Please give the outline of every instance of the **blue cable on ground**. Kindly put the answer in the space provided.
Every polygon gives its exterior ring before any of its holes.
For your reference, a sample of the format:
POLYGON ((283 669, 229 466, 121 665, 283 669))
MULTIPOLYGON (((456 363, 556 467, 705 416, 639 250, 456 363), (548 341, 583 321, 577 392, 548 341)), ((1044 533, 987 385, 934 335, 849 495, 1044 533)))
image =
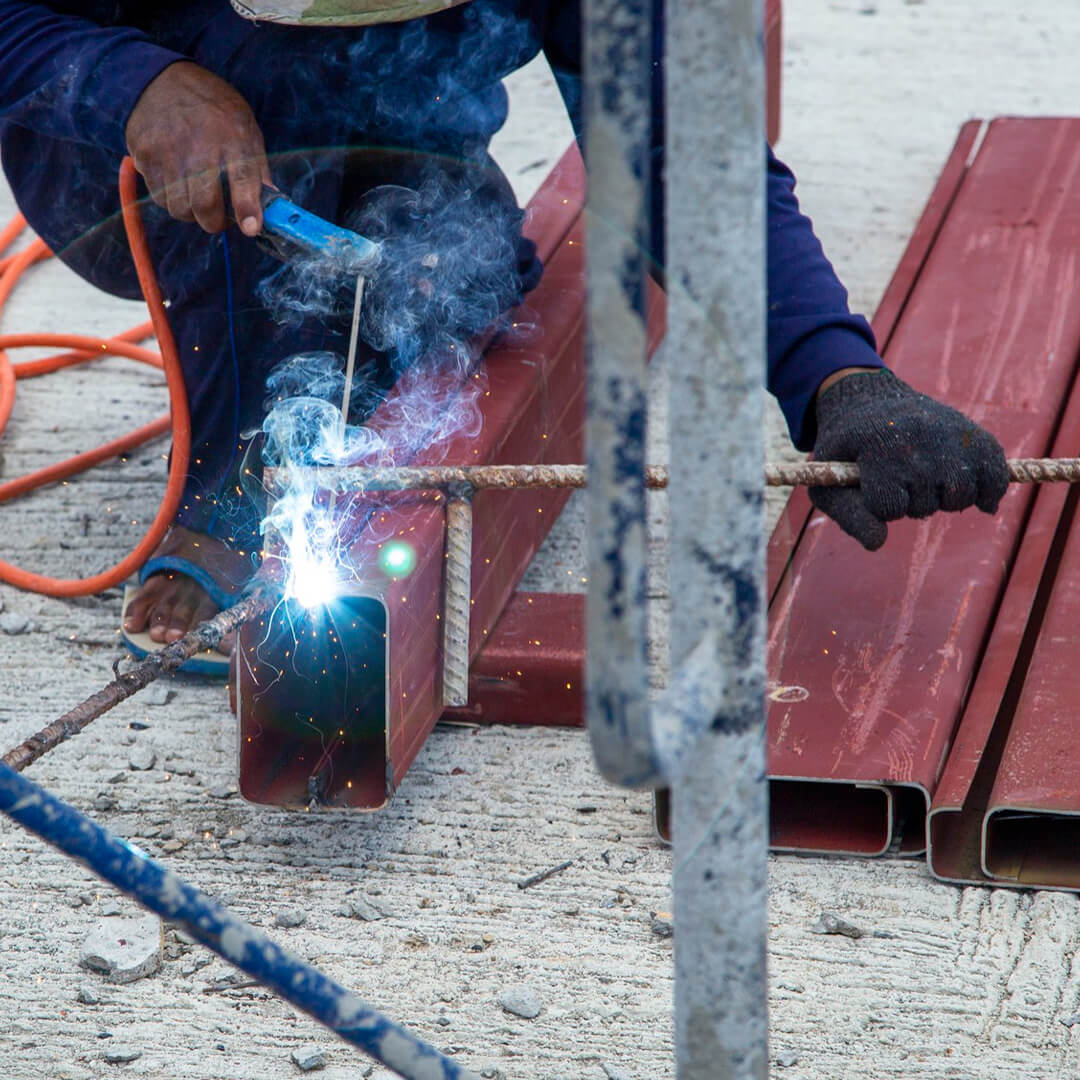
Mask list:
POLYGON ((256 928, 233 916, 222 906, 64 802, 0 762, 0 811, 76 860, 159 915, 180 924, 194 938, 407 1080, 479 1080, 474 1074, 390 1019, 307 963, 286 951, 256 928))

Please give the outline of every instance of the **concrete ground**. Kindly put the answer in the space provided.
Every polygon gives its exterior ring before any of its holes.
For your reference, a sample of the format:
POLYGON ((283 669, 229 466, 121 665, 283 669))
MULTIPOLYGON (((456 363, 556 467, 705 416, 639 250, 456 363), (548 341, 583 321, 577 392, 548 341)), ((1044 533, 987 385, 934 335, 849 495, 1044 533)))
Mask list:
MULTIPOLYGON (((165 705, 137 697, 31 768, 30 775, 163 861, 396 1018, 489 1077, 580 1080, 672 1078, 670 941, 653 933, 651 912, 670 910, 670 856, 652 838, 648 798, 608 788, 595 774, 582 733, 547 730, 436 730, 390 808, 374 817, 301 816, 251 807, 225 795, 234 778, 234 726, 221 685, 177 678, 165 705), (534 1020, 505 1013, 497 998, 515 986, 530 988, 542 1006, 534 1020), (356 896, 378 903, 385 917, 367 923, 338 913, 356 896), (526 892, 518 879, 571 857, 571 869, 526 892), (300 906, 307 920, 295 929, 274 928, 276 912, 300 906), (155 752, 153 768, 131 767, 148 746, 155 752)), ((1080 973, 1073 964, 1080 914, 1073 895, 956 888, 931 881, 922 862, 866 862, 784 857, 770 862, 769 942, 773 1076, 787 1078, 1060 1078, 1080 1076, 1080 973), (809 932, 823 909, 890 936, 853 940, 809 932)), ((802 198, 858 307, 870 311, 883 290, 961 122, 974 115, 1075 113, 1080 17, 1073 0, 1019 6, 1011 0, 787 0, 782 154, 798 171, 802 198)), ((312 1041, 328 1049, 327 1079, 388 1075, 259 988, 230 986, 227 965, 169 933, 161 972, 128 985, 112 985, 78 967, 79 947, 105 912, 135 908, 84 871, 5 822, 0 828, 0 1071, 9 1080, 127 1075, 175 1080, 273 1080, 298 1075, 291 1052, 312 1041), (141 1054, 128 1065, 107 1064, 103 1055, 121 1043, 141 1054)), ((94 573, 130 549, 161 493, 164 447, 158 444, 73 483, 0 508, 0 557, 58 575, 94 573)), ((62 603, 0 587, 5 610, 32 619, 28 632, 0 638, 0 746, 12 745, 106 681, 117 650, 119 595, 62 603)), ((58 446, 88 446, 163 409, 166 395, 157 374, 117 360, 23 386, 4 443, 7 476, 55 459, 58 446)), ((112 332, 142 318, 137 306, 106 301, 54 266, 33 272, 5 314, 3 328, 112 332)), ((537 64, 514 81, 514 117, 498 153, 523 196, 539 181, 568 138, 546 72, 537 64)), ((570 512, 529 577, 533 587, 554 587, 580 565, 580 520, 570 512)), ((790 452, 773 421, 770 455, 790 452)))

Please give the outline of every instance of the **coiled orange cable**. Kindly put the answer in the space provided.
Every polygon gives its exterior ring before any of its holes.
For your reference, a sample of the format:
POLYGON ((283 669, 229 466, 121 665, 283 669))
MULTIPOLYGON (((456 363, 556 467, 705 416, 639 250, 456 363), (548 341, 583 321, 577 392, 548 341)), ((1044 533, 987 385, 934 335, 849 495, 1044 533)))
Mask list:
MULTIPOLYGON (((62 598, 94 594, 125 581, 152 555, 174 519, 180 504, 190 456, 191 422, 177 346, 169 325, 137 204, 136 171, 130 158, 125 158, 120 169, 119 182, 123 219, 142 292, 149 309, 150 322, 108 339, 69 334, 0 334, 0 435, 13 410, 17 379, 33 377, 109 355, 123 356, 163 369, 170 398, 170 414, 109 443, 23 477, 0 483, 0 502, 64 478, 130 450, 172 429, 172 453, 164 498, 149 528, 133 551, 110 570, 84 579, 56 579, 0 561, 0 581, 19 588, 62 598), (6 350, 30 346, 55 347, 71 351, 16 365, 9 358, 6 350), (151 329, 156 334, 161 355, 133 343, 148 336, 151 329)), ((30 265, 51 255, 43 241, 37 240, 23 251, 0 260, 0 311, 21 275, 30 265)), ((0 253, 7 248, 25 227, 25 220, 19 215, 0 232, 0 253)))

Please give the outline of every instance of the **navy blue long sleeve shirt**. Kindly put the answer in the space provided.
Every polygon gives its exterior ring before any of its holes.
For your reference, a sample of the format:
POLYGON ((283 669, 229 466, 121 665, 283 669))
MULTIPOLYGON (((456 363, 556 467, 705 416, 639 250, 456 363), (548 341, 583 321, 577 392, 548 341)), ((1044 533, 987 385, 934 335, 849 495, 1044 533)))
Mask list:
MULTIPOLYGON (((178 38, 167 31, 174 23, 206 21, 207 3, 186 4, 176 0, 56 0, 46 3, 0 0, 0 123, 7 129, 13 125, 50 138, 88 144, 122 157, 126 122, 144 88, 168 65, 187 56, 168 46, 178 38)), ((814 438, 813 397, 822 380, 840 368, 881 366, 867 320, 849 312, 846 292, 825 256, 808 218, 799 211, 792 171, 767 152, 768 299, 768 388, 779 400, 796 446, 809 450, 814 438)), ((577 0, 549 0, 545 3, 507 0, 538 27, 537 47, 546 50, 574 117, 577 81, 580 77, 580 23, 577 0)), ((662 243, 662 149, 654 157, 655 246, 662 243)), ((232 38, 218 43, 224 53, 259 29, 238 16, 228 24, 232 38)), ((33 191, 19 193, 22 200, 33 199, 33 191)))

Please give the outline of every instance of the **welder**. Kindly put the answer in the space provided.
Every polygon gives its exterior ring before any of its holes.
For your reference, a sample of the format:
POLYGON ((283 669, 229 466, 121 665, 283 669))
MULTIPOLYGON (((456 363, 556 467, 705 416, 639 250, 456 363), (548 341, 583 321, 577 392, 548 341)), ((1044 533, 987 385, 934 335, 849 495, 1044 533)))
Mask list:
MULTIPOLYGON (((246 434, 261 424, 267 374, 284 356, 309 350, 343 351, 344 324, 302 313, 283 324, 267 295, 266 282, 281 270, 253 240, 262 228, 261 192, 272 183, 310 211, 337 222, 349 219, 373 188, 391 184, 413 189, 435 168, 455 191, 465 188, 508 240, 495 294, 508 310, 535 284, 541 271, 508 184, 486 152, 489 141, 506 119, 508 101, 500 80, 543 50, 549 60, 580 136, 581 41, 579 0, 244 0, 0 0, 0 152, 8 180, 25 217, 65 263, 105 292, 135 299, 139 289, 117 215, 116 175, 122 155, 130 154, 156 206, 147 216, 150 242, 180 350, 193 418, 192 461, 178 520, 142 573, 140 594, 127 610, 125 627, 170 642, 230 600, 254 570, 258 519, 237 493, 246 434)), ((869 550, 884 543, 888 520, 974 506, 993 513, 1008 484, 1004 453, 994 437, 949 407, 915 392, 883 366, 867 320, 848 311, 847 295, 797 204, 792 173, 763 147, 768 202, 768 387, 778 397, 795 444, 823 459, 859 460, 863 474, 859 489, 811 489, 813 501, 869 550)), ((662 266, 663 71, 657 62, 653 117, 652 252, 662 266)), ((401 358, 372 352, 374 390, 392 376, 401 358)), ((653 19, 659 60, 663 11, 653 19)))

